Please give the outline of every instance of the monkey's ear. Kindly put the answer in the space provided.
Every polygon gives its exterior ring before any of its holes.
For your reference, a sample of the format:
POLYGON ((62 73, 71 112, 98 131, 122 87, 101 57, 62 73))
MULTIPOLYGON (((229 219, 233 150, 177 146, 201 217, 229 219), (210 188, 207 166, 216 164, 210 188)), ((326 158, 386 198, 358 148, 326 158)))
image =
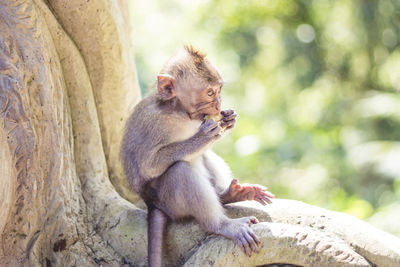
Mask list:
POLYGON ((173 98, 176 94, 176 81, 174 77, 168 74, 158 74, 157 77, 157 87, 159 95, 165 100, 168 100, 173 98))

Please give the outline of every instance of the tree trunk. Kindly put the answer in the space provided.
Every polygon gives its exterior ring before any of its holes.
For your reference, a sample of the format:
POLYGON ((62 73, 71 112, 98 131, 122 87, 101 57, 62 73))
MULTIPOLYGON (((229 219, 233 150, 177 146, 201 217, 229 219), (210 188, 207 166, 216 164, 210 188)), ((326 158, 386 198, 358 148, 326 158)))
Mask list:
MULTIPOLYGON (((141 266, 146 265, 147 231, 146 215, 136 195, 131 192, 124 177, 118 155, 123 127, 130 109, 140 98, 129 34, 126 0, 0 0, 0 262, 0 266, 141 266)), ((168 265, 207 266, 247 266, 281 263, 309 266, 400 266, 400 240, 352 217, 289 200, 277 200, 266 208, 257 206, 229 205, 227 211, 230 216, 256 215, 263 222, 253 228, 263 241, 260 253, 248 259, 230 240, 205 234, 195 222, 169 224, 164 262, 168 265)))

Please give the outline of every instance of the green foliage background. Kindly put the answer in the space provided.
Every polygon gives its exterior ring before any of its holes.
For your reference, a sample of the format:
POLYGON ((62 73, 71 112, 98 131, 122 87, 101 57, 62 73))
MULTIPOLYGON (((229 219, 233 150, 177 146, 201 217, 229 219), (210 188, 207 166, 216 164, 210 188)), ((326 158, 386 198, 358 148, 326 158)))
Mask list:
POLYGON ((154 83, 156 75, 166 60, 183 44, 190 43, 208 53, 208 57, 219 67, 227 82, 223 90, 223 107, 233 107, 239 114, 237 127, 214 148, 230 165, 235 175, 243 182, 266 184, 278 197, 296 199, 330 209, 345 212, 366 220, 387 231, 400 235, 400 50, 399 46, 400 14, 400 2, 395 0, 367 1, 324 0, 304 1, 249 0, 239 1, 229 0, 207 1, 145 1, 133 0, 130 7, 137 70, 143 93, 154 83))

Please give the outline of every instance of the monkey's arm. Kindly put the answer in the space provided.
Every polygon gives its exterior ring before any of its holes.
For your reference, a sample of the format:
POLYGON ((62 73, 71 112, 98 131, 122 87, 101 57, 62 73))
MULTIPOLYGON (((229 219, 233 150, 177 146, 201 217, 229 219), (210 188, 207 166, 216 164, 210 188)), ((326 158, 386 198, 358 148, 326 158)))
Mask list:
POLYGON ((142 160, 147 163, 145 168, 141 168, 146 177, 152 178, 157 177, 164 173, 171 165, 178 161, 183 160, 190 161, 190 159, 195 157, 199 154, 212 143, 218 139, 221 135, 222 128, 215 122, 210 120, 202 123, 197 133, 191 137, 185 140, 164 145, 160 145, 153 150, 150 155, 146 155, 146 157, 142 160))

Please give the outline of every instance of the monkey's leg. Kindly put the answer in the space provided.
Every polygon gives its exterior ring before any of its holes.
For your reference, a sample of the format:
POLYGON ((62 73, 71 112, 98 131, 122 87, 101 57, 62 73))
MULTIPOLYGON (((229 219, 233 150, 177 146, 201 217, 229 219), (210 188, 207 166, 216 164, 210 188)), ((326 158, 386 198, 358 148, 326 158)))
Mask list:
POLYGON ((226 204, 241 201, 250 200, 254 200, 264 205, 272 203, 271 198, 275 197, 271 192, 267 191, 267 188, 260 185, 252 184, 240 184, 237 179, 233 179, 231 183, 227 189, 220 195, 221 203, 226 204))
POLYGON ((258 251, 258 239, 250 227, 251 224, 258 223, 258 220, 253 216, 236 219, 229 219, 223 212, 223 208, 215 191, 208 178, 207 170, 202 163, 197 164, 193 164, 181 161, 171 166, 158 180, 157 184, 158 188, 158 198, 159 202, 156 204, 174 220, 186 217, 194 217, 204 229, 210 232, 224 236, 236 242, 246 254, 250 256, 252 251, 258 251))
POLYGON ((148 267, 161 267, 162 257, 163 237, 167 220, 166 216, 163 212, 156 208, 148 207, 148 223, 149 221, 148 230, 148 267))

